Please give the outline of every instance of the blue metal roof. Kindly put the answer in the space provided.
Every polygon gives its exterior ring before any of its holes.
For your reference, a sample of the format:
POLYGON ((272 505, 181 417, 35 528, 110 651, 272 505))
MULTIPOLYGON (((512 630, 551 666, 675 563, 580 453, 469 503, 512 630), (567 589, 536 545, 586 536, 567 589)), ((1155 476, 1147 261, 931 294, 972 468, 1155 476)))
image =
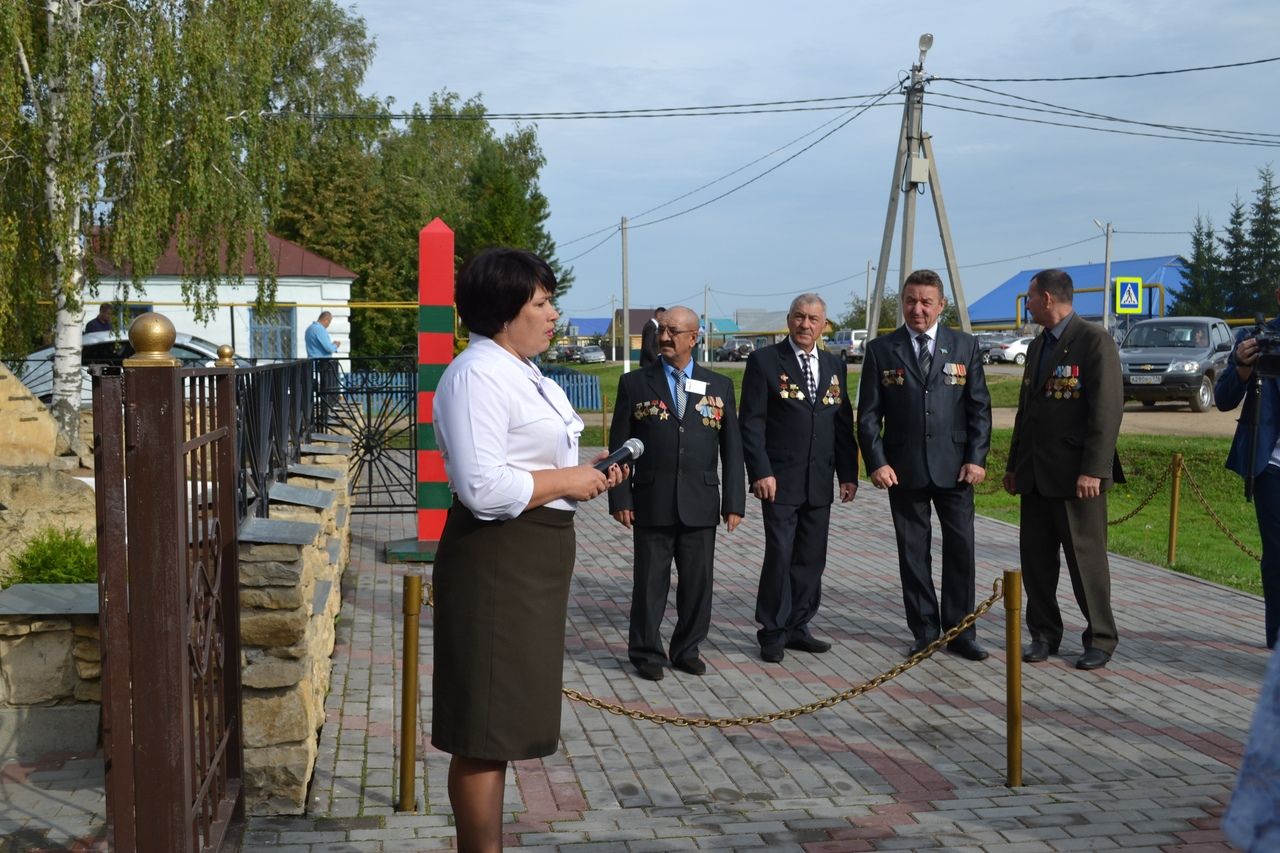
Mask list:
MULTIPOLYGON (((1111 277, 1142 277, 1144 285, 1153 283, 1162 285, 1165 291, 1165 308, 1166 314, 1185 281, 1186 270, 1182 257, 1175 255, 1149 258, 1111 261, 1111 277)), ((974 323, 999 323, 1009 325, 1019 325, 1029 317, 1015 318, 1016 298, 1026 293, 1032 277, 1045 268, 1039 267, 1020 272, 969 306, 970 320, 974 323)), ((1074 303, 1075 311, 1088 318, 1101 318, 1103 309, 1102 292, 1078 293, 1081 289, 1102 287, 1106 265, 1099 263, 1061 267, 1071 276, 1077 294, 1074 303)), ((1160 315, 1159 290, 1143 296, 1143 315, 1160 315)))
POLYGON ((575 328, 577 336, 602 336, 608 333, 611 321, 610 317, 594 318, 580 318, 570 317, 567 322, 567 326, 575 328))

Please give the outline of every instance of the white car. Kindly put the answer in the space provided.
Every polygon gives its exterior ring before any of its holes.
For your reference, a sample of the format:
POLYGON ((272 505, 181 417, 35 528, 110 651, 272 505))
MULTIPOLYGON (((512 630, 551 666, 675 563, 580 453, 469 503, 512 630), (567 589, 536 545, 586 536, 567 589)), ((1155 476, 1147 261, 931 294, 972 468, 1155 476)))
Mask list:
MULTIPOLYGON (((127 334, 111 331, 84 333, 82 344, 82 377, 81 406, 92 405, 92 383, 87 368, 94 365, 119 365, 134 352, 127 338, 127 334)), ((17 368, 18 377, 35 396, 47 404, 52 401, 54 347, 50 346, 31 353, 17 368)), ((179 333, 171 350, 173 356, 181 360, 185 367, 212 367, 217 358, 217 344, 185 333, 179 333)), ((251 362, 237 357, 237 366, 249 366, 251 362)))
POLYGON ((588 345, 582 348, 580 355, 580 363, 603 363, 607 360, 601 347, 596 345, 588 345))
POLYGON ((1030 343, 1034 340, 1034 336, 1026 336, 995 344, 990 348, 989 355, 992 362, 1002 362, 1023 365, 1026 360, 1026 356, 1030 343))

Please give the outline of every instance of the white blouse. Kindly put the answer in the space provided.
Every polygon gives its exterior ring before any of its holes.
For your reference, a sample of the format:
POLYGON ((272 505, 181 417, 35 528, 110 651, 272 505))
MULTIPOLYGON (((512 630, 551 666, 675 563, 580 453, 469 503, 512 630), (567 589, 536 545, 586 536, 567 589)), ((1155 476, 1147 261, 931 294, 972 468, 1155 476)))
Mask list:
MULTIPOLYGON (((562 389, 530 363, 519 358, 490 339, 473 333, 468 347, 444 370, 432 403, 434 427, 451 488, 460 501, 482 521, 514 518, 526 510, 534 489, 530 472, 578 465, 578 445, 584 422, 571 406, 562 389)), ((575 510, 577 502, 563 497, 545 504, 552 508, 575 510)))

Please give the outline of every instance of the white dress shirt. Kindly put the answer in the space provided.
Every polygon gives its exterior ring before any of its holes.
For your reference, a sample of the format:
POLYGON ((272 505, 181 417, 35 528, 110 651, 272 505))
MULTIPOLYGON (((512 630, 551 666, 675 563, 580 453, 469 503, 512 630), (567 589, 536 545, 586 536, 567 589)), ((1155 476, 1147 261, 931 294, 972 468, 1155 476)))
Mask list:
MULTIPOLYGON (((473 333, 470 345, 444 370, 432 403, 434 425, 451 489, 461 502, 480 520, 514 519, 526 509, 534 491, 531 472, 577 465, 579 437, 585 425, 559 386, 543 376, 535 365, 519 358, 490 339, 473 333)), ((563 497, 545 505, 564 510, 576 510, 577 502, 563 497)))
POLYGON ((912 343, 912 349, 918 358, 919 348, 918 338, 920 334, 928 335, 928 348, 931 356, 936 355, 937 340, 939 323, 935 322, 929 329, 924 332, 917 332, 906 326, 906 328, 912 343))
MULTIPOLYGON (((793 339, 788 336, 788 341, 803 370, 806 361, 807 361, 815 383, 815 387, 819 392, 823 389, 822 378, 819 371, 819 363, 818 352, 816 344, 811 351, 807 353, 795 343, 793 339)), ((803 371, 800 378, 803 379, 803 371)), ((808 394, 808 388, 804 392, 808 394)))

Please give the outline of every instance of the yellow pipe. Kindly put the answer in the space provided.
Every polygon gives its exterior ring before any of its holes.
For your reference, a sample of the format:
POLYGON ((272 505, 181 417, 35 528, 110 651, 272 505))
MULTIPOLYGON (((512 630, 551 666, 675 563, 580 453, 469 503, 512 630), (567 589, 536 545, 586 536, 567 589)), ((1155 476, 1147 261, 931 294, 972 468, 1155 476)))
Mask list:
POLYGON ((415 790, 418 678, 419 615, 422 602, 422 577, 413 573, 404 576, 403 593, 404 636, 402 686, 401 738, 399 786, 399 798, 395 807, 397 811, 408 812, 416 810, 415 790))
POLYGON ((1183 454, 1175 453, 1171 464, 1173 468, 1171 486, 1171 496, 1167 559, 1167 566, 1172 567, 1176 561, 1177 541, 1177 530, 1180 507, 1180 493, 1183 468, 1183 454))

